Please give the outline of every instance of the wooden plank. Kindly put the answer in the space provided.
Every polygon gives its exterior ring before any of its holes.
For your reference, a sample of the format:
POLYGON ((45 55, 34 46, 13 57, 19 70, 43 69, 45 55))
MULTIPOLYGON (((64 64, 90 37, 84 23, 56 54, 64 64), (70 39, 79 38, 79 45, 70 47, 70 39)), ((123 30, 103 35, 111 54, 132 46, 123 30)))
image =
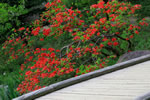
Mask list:
POLYGON ((134 98, 134 96, 131 96, 127 95, 129 96, 123 95, 90 95, 86 94, 88 95, 84 95, 70 94, 71 95, 65 94, 59 94, 61 95, 56 94, 58 95, 53 95, 50 97, 46 97, 46 96, 40 99, 36 99, 38 100, 42 100, 47 99, 51 100, 51 99, 66 100, 131 100, 132 99, 133 100, 134 98))

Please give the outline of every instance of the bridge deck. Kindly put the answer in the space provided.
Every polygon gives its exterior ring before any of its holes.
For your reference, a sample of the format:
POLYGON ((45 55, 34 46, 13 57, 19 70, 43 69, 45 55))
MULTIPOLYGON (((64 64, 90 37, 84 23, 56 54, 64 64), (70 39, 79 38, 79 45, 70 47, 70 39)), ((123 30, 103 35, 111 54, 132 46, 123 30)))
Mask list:
POLYGON ((146 61, 146 62, 141 63, 127 68, 110 73, 105 75, 88 80, 71 86, 65 88, 54 92, 41 97, 36 99, 37 100, 133 100, 137 97, 146 93, 150 91, 150 61, 146 61))

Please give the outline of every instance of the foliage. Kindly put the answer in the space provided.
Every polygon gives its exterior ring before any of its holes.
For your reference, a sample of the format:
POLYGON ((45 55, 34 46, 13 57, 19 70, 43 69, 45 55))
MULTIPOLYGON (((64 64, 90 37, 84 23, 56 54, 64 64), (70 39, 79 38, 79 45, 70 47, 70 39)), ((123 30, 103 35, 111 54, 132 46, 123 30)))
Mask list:
POLYGON ((6 3, 11 6, 20 5, 21 3, 21 5, 25 3, 26 0, 1 0, 0 3, 6 3))
POLYGON ((13 31, 21 25, 22 25, 20 20, 17 18, 21 15, 27 14, 29 9, 28 8, 38 5, 44 2, 45 1, 47 0, 42 1, 44 0, 32 1, 34 0, 1 0, 0 3, 0 43, 3 43, 12 32, 13 31))
POLYGON ((11 99, 16 97, 20 95, 19 94, 16 90, 17 86, 17 84, 21 83, 20 82, 20 77, 21 77, 18 73, 20 69, 15 69, 17 70, 11 73, 5 73, 2 77, 0 74, 0 85, 1 83, 0 88, 0 99, 3 100, 11 100, 11 99))
POLYGON ((30 8, 34 6, 36 6, 42 4, 42 3, 48 1, 46 0, 35 0, 37 1, 33 0, 25 0, 25 6, 26 8, 30 8))
POLYGON ((145 17, 150 16, 150 1, 148 0, 141 0, 143 1, 139 0, 118 0, 120 1, 124 1, 131 2, 133 4, 138 4, 142 5, 142 8, 136 12, 138 13, 140 18, 144 18, 145 17))
POLYGON ((40 4, 44 2, 44 1, 48 1, 46 0, 35 0, 37 1, 31 0, 1 0, 0 3, 6 3, 11 6, 15 6, 22 5, 26 8, 29 8, 40 4))
POLYGON ((14 27, 16 27, 20 25, 20 21, 17 19, 19 15, 23 14, 27 12, 22 5, 17 6, 19 7, 13 6, 13 7, 8 5, 7 3, 0 3, 0 43, 2 43, 5 39, 6 41, 6 39, 10 34, 10 33, 14 27))
POLYGON ((150 1, 148 0, 141 0, 143 1, 138 0, 136 1, 131 1, 131 3, 136 4, 141 4, 142 5, 142 9, 141 9, 138 11, 136 12, 138 13, 140 18, 144 18, 145 17, 150 16, 150 1))
MULTIPOLYGON (((134 36, 136 37, 132 39, 132 41, 134 44, 134 49, 132 50, 150 50, 150 37, 149 39, 150 35, 149 36, 150 29, 150 24, 148 27, 144 28, 139 32, 142 33, 136 36, 134 36)), ((149 21, 147 20, 149 23, 150 21, 149 19, 149 21)))
POLYGON ((65 7, 69 8, 73 7, 73 9, 77 9, 75 8, 82 9, 88 9, 86 8, 90 7, 90 5, 97 3, 98 0, 62 0, 62 2, 67 6, 65 7))
MULTIPOLYGON (((7 64, 12 64, 17 63, 13 68, 16 69, 19 65, 20 71, 19 69, 18 75, 20 75, 20 79, 19 84, 17 90, 21 95, 28 92, 33 91, 51 84, 68 78, 73 77, 93 71, 107 66, 115 63, 119 56, 129 50, 132 50, 132 44, 131 39, 137 35, 139 35, 140 29, 143 27, 148 26, 148 23, 143 19, 139 21, 136 25, 130 23, 129 17, 136 16, 134 13, 135 11, 140 9, 142 5, 132 5, 129 3, 121 3, 116 0, 107 3, 101 0, 96 4, 91 5, 87 10, 86 8, 86 15, 84 10, 68 8, 59 0, 54 0, 50 3, 45 4, 46 10, 41 16, 40 20, 36 20, 31 27, 22 27, 16 30, 16 32, 2 45, 1 52, 5 58, 4 62, 7 64), (48 25, 46 28, 43 26, 48 25)), ((11 70, 3 70, 2 73, 14 71, 13 69, 11 70)), ((10 65, 9 68, 12 68, 10 65)))

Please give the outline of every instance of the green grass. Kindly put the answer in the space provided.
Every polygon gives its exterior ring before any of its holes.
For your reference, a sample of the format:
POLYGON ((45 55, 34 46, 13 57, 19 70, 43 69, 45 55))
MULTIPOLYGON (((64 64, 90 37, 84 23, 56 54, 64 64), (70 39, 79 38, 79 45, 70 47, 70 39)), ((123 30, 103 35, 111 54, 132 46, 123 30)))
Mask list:
POLYGON ((11 99, 16 97, 20 95, 18 94, 20 93, 16 92, 17 85, 18 85, 20 80, 18 79, 22 76, 18 75, 19 70, 15 70, 17 71, 11 73, 7 73, 4 75, 0 75, 0 85, 4 84, 2 85, 5 87, 1 87, 0 90, 0 100, 11 100, 11 99))
MULTIPOLYGON (((132 51, 139 50, 150 50, 150 25, 148 27, 143 27, 139 35, 135 35, 135 37, 131 40, 134 45, 132 49, 132 51)), ((138 20, 146 17, 150 17, 150 0, 141 0, 143 1, 139 0, 127 0, 133 4, 133 5, 138 4, 142 5, 142 8, 136 12, 138 14, 137 18, 138 20)), ((150 21, 149 19, 148 23, 150 24, 150 21)))
MULTIPOLYGON (((149 26, 147 27, 142 27, 142 29, 139 35, 135 35, 135 36, 132 40, 132 41, 134 44, 134 49, 133 47, 134 52, 136 50, 150 50, 150 24, 150 20, 147 20, 147 21, 149 24, 149 26)), ((141 4, 142 5, 142 9, 141 9, 135 13, 139 14, 138 15, 137 18, 140 19, 147 17, 149 17, 150 19, 150 0, 144 0, 142 1, 133 1, 130 3, 135 4, 141 4)))
POLYGON ((149 16, 150 18, 150 0, 128 0, 133 4, 141 4, 142 5, 142 9, 141 9, 136 13, 138 13, 140 18, 146 17, 149 16))
POLYGON ((150 24, 147 28, 146 26, 144 30, 143 28, 139 35, 136 35, 132 40, 133 44, 134 42, 134 46, 133 50, 150 50, 150 24))

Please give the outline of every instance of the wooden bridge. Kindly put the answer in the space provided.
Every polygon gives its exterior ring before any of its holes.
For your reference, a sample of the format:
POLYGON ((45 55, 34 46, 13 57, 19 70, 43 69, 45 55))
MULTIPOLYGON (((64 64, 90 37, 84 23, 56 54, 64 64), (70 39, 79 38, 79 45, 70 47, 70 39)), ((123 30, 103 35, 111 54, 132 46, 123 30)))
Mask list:
MULTIPOLYGON (((146 55, 135 59, 118 64, 93 72, 70 79, 64 81, 59 83, 54 84, 42 89, 29 93, 15 99, 13 100, 28 100, 32 99, 41 100, 136 100, 134 99, 143 100, 148 100, 146 99, 139 99, 139 97, 149 92, 150 92, 150 63, 149 58, 150 60, 150 55, 146 55)), ((146 96, 148 97, 150 95, 146 95, 145 98, 146 96)))

